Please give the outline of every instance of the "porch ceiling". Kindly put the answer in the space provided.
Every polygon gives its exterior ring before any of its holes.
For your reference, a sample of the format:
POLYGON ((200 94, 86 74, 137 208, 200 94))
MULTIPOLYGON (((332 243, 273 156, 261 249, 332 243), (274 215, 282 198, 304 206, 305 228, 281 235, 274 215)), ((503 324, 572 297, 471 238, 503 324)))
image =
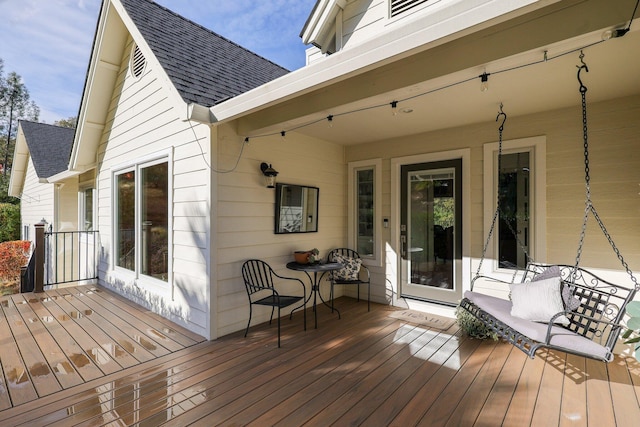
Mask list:
MULTIPOLYGON (((623 21, 617 25, 602 28, 554 43, 542 43, 547 38, 538 27, 532 41, 510 43, 501 37, 523 36, 527 23, 512 24, 500 38, 496 29, 482 41, 472 40, 457 43, 457 51, 423 52, 400 60, 395 63, 341 82, 239 120, 239 132, 250 136, 296 130, 300 133, 344 145, 386 140, 403 136, 494 120, 501 102, 510 117, 580 105, 579 85, 576 78, 580 49, 584 47, 585 59, 590 71, 581 75, 588 88, 588 103, 640 94, 640 58, 634 53, 640 51, 640 22, 634 22, 625 37, 601 41, 604 30, 626 26, 623 21), (489 75, 489 90, 481 93, 479 76, 486 71, 489 75), (399 101, 395 116, 389 103, 395 100, 399 101), (521 46, 543 46, 523 51, 521 46), (325 118, 330 115, 334 116, 330 125, 325 118), (504 52, 522 52, 505 56, 504 52), (401 86, 398 81, 412 83, 401 86), (483 65, 469 67, 473 62, 483 65), (459 70, 446 73, 447 69, 459 70), (278 116, 285 120, 273 120, 278 116), (426 76, 421 82, 419 75, 426 76), (361 97, 353 96, 360 91, 361 97), (484 58, 495 58, 484 62, 484 58)), ((578 26, 574 19, 571 25, 578 26)))
MULTIPOLYGON (((330 127, 326 120, 300 128, 297 132, 345 145, 392 139, 398 137, 494 120, 502 102, 507 115, 513 117, 574 106, 580 107, 579 84, 576 77, 580 51, 544 61, 544 50, 538 50, 487 64, 486 68, 473 68, 442 78, 436 79, 352 103, 275 126, 271 130, 292 128, 334 114, 330 127), (489 89, 483 93, 480 89, 481 82, 479 77, 485 70, 489 75, 489 89), (391 101, 412 98, 398 103, 395 114, 390 105, 391 101), (531 63, 537 64, 508 71, 500 72, 531 63), (378 104, 383 107, 367 109, 378 104)), ((634 52, 640 52, 640 24, 623 38, 613 39, 584 49, 584 59, 589 69, 588 73, 581 73, 582 80, 588 88, 587 99, 590 103, 640 94, 640 58, 634 52)), ((549 47, 547 57, 551 58, 598 40, 602 32, 549 47)))

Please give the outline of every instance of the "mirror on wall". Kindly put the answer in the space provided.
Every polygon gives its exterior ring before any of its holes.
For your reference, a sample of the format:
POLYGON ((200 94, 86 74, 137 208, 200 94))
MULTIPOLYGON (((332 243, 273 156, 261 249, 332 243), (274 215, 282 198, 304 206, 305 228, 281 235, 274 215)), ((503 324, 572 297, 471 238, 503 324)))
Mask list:
POLYGON ((275 221, 275 234, 318 232, 318 208, 319 188, 289 184, 277 183, 276 188, 275 221))

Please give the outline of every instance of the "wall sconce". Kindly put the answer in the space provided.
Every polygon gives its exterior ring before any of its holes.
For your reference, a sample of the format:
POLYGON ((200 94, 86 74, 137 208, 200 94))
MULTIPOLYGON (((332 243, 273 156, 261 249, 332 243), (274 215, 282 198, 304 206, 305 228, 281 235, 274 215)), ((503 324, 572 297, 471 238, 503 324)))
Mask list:
POLYGON ((265 178, 266 188, 275 188, 276 177, 279 173, 274 169, 273 169, 271 165, 264 162, 261 162, 260 168, 265 178))

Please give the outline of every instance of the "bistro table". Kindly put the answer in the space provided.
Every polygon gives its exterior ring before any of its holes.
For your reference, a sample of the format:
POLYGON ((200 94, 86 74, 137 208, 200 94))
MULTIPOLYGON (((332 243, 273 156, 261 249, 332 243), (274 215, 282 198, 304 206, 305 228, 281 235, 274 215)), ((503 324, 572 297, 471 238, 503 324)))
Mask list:
MULTIPOLYGON (((329 308, 332 308, 323 298, 320 292, 319 283, 327 272, 338 270, 344 266, 340 263, 335 262, 302 264, 295 262, 290 262, 286 264, 287 269, 298 271, 303 271, 308 277, 312 287, 312 291, 305 303, 307 303, 311 298, 311 294, 313 294, 313 305, 315 321, 315 328, 317 329, 318 325, 317 318, 317 296, 319 296, 322 303, 329 308), (313 277, 309 274, 313 272, 313 277)), ((341 318, 340 313, 337 309, 333 308, 338 314, 339 318, 341 318)))

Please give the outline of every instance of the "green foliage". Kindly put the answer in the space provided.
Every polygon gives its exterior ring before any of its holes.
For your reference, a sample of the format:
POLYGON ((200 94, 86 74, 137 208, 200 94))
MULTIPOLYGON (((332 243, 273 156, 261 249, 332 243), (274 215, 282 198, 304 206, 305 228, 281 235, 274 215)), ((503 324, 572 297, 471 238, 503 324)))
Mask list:
POLYGON ((18 205, 6 203, 0 203, 0 242, 14 241, 20 239, 20 206, 18 205))
POLYGON ((61 119, 54 122, 53 124, 57 126, 75 129, 77 126, 77 116, 73 116, 66 119, 61 119))
POLYGON ((627 321, 627 329, 622 336, 625 340, 625 344, 635 344, 635 358, 640 362, 640 301, 632 301, 627 304, 626 311, 627 315, 629 315, 629 319, 627 321), (630 338, 632 334, 636 334, 636 337, 630 338))
POLYGON ((19 120, 24 119, 34 121, 38 121, 39 115, 39 108, 30 98, 29 92, 22 80, 21 76, 14 72, 10 72, 5 78, 2 61, 0 58, 0 164, 4 165, 4 174, 8 174, 12 164, 13 148, 19 120))
POLYGON ((0 203, 8 203, 16 205, 19 205, 20 199, 14 197, 8 196, 8 189, 10 177, 9 175, 0 174, 0 203))
POLYGON ((498 338, 497 333, 492 330, 465 309, 459 306, 458 305, 455 312, 457 319, 457 323, 464 332, 471 337, 478 339, 491 339, 497 342, 498 338))

